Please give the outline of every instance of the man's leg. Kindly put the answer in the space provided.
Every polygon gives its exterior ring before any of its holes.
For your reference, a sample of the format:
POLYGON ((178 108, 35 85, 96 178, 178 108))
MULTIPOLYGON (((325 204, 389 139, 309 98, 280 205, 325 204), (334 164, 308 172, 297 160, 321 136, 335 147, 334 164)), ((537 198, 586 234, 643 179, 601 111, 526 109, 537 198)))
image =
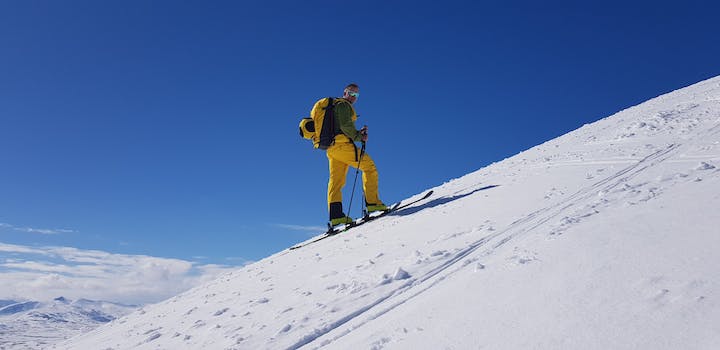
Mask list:
POLYGON ((328 158, 329 170, 328 193, 328 207, 330 220, 344 217, 345 215, 342 208, 342 190, 345 184, 348 170, 348 165, 332 156, 329 148, 327 154, 328 158))
MULTIPOLYGON (((358 162, 359 152, 353 144, 349 143, 338 143, 332 146, 327 150, 327 154, 330 164, 331 180, 328 187, 328 202, 337 204, 329 204, 331 215, 336 214, 335 208, 342 208, 342 195, 341 191, 347 176, 348 166, 358 167, 358 162), (340 168, 342 163, 343 169, 340 168), (335 176, 332 175, 335 171, 335 176)), ((360 160, 359 167, 363 174, 362 179, 366 203, 375 207, 374 209, 369 206, 368 209, 379 210, 384 210, 384 205, 379 198, 378 189, 378 173, 374 162, 368 154, 364 154, 360 160)))
MULTIPOLYGON (((379 176, 374 162, 368 154, 364 154, 360 162, 360 169, 363 173, 363 186, 365 194, 365 199, 367 204, 376 205, 382 205, 383 203, 379 197, 379 190, 378 188, 379 176)), ((358 166, 356 162, 354 166, 358 166)))

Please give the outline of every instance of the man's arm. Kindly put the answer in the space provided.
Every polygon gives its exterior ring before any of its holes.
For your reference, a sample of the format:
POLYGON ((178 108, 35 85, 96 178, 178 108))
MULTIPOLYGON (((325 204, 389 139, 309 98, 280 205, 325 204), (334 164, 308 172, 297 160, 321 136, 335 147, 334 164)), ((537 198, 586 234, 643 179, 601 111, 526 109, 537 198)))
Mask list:
POLYGON ((354 141, 362 141, 363 136, 355 127, 355 125, 352 119, 353 112, 351 107, 348 103, 342 102, 337 105, 335 110, 337 119, 339 123, 340 129, 344 134, 354 141))

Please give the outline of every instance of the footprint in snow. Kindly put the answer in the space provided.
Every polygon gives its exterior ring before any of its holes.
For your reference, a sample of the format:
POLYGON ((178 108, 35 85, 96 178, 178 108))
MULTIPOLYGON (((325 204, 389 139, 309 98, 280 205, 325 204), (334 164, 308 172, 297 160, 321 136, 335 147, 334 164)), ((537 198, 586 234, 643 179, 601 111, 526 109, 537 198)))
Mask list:
POLYGON ((449 257, 451 254, 445 250, 439 250, 434 252, 429 256, 434 257, 442 256, 445 257, 449 257))
POLYGON ((156 333, 152 335, 145 340, 144 343, 148 343, 153 341, 161 337, 162 334, 160 333, 156 333))
POLYGON ((147 331, 142 334, 146 335, 154 332, 156 332, 163 328, 161 327, 157 328, 154 328, 147 331))
POLYGON ((287 324, 276 333, 279 334, 286 333, 292 329, 292 325, 291 324, 287 324))
POLYGON ((521 250, 516 248, 515 251, 516 254, 507 259, 513 261, 520 265, 525 265, 538 260, 536 252, 525 250, 521 250))
POLYGON ((564 195, 564 192, 554 187, 552 188, 545 193, 544 199, 548 200, 553 198, 559 195, 564 195))
POLYGON ((229 308, 226 308, 219 310, 214 313, 214 316, 219 316, 223 314, 229 310, 229 308))
POLYGON ((469 259, 465 259, 462 264, 463 267, 467 266, 479 260, 478 258, 467 258, 469 259))
POLYGON ((696 170, 709 170, 717 168, 713 165, 709 163, 705 162, 701 162, 695 169, 696 170))
POLYGON ((372 343, 371 350, 380 350, 386 347, 384 346, 386 345, 392 341, 392 339, 387 337, 384 337, 372 343))

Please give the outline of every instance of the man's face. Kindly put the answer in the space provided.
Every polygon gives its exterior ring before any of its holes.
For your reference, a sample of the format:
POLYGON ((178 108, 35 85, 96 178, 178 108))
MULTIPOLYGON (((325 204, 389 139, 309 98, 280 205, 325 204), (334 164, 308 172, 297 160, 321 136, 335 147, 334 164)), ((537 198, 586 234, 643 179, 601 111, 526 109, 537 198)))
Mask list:
POLYGON ((344 90, 344 94, 343 97, 352 103, 355 103, 357 99, 359 96, 359 89, 355 87, 349 87, 344 90))

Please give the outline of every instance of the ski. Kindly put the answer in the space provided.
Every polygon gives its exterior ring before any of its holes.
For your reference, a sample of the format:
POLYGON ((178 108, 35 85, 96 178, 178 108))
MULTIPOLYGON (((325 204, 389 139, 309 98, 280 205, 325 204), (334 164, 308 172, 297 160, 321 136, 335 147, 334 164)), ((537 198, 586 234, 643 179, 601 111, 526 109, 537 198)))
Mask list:
POLYGON ((369 214, 349 224, 343 224, 333 227, 328 224, 328 231, 321 236, 313 240, 306 243, 296 245, 289 248, 291 250, 300 248, 333 236, 346 231, 354 227, 360 226, 366 223, 401 210, 426 199, 432 195, 433 191, 432 189, 420 198, 407 203, 399 202, 390 207, 391 208, 376 215, 369 214))
POLYGON ((401 210, 426 199, 431 196, 434 191, 432 189, 420 198, 407 203, 403 204, 399 202, 394 205, 388 210, 384 211, 377 215, 366 215, 362 218, 344 228, 345 231, 353 227, 359 226, 365 223, 379 218, 397 211, 401 210))

